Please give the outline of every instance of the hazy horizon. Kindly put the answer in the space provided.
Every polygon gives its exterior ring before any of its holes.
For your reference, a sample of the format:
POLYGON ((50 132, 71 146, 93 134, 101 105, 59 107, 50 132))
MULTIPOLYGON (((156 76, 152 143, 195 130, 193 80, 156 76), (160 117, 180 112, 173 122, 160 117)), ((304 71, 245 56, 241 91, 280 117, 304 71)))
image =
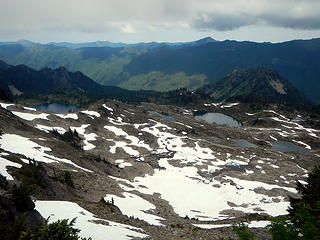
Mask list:
POLYGON ((84 41, 49 41, 51 40, 44 41, 40 41, 32 40, 24 38, 12 40, 4 40, 0 39, 0 42, 6 42, 10 43, 12 42, 29 41, 35 43, 43 44, 58 43, 65 43, 78 44, 100 42, 108 42, 118 44, 131 44, 146 43, 150 43, 154 42, 159 43, 180 43, 197 41, 202 39, 205 38, 209 37, 215 40, 220 41, 228 41, 226 40, 235 41, 240 41, 238 42, 245 41, 261 43, 264 42, 278 43, 297 40, 308 40, 320 38, 320 36, 318 37, 304 38, 295 38, 282 41, 259 41, 247 40, 227 39, 217 39, 211 36, 205 36, 203 37, 189 40, 175 41, 158 41, 154 40, 148 41, 137 41, 133 42, 119 41, 111 41, 107 39, 103 39, 84 41))

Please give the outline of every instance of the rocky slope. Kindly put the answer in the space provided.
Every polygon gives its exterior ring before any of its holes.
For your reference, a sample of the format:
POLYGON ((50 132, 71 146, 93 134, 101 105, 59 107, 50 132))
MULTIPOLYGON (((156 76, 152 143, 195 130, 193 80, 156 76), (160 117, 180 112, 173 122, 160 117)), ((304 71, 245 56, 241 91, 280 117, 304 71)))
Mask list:
POLYGON ((251 68, 243 70, 235 70, 221 80, 216 83, 207 85, 199 90, 203 91, 219 101, 223 101, 231 98, 236 99, 236 98, 247 99, 248 102, 261 101, 261 102, 286 103, 299 104, 308 103, 306 99, 290 82, 286 80, 276 71, 272 69, 260 67, 261 68, 251 68))
POLYGON ((297 180, 303 181, 309 171, 320 159, 320 130, 317 118, 307 113, 289 111, 277 105, 268 105, 264 109, 254 110, 248 105, 236 103, 209 103, 189 109, 172 106, 150 104, 130 105, 115 101, 97 103, 73 113, 61 114, 48 113, 18 105, 1 103, 0 114, 0 127, 2 134, 0 138, 0 172, 11 183, 24 183, 33 187, 36 208, 44 218, 51 216, 52 221, 56 219, 77 217, 76 226, 82 230, 81 234, 86 237, 91 236, 96 240, 103 239, 131 239, 136 238, 161 239, 237 239, 229 226, 236 222, 247 222, 254 230, 258 239, 269 239, 268 233, 262 227, 268 225, 269 217, 285 214, 288 206, 288 196, 296 196, 295 184, 297 180), (196 119, 193 115, 195 110, 218 112, 230 115, 242 122, 242 126, 233 127, 211 123, 196 119), (274 143, 289 142, 289 149, 277 148, 274 143))

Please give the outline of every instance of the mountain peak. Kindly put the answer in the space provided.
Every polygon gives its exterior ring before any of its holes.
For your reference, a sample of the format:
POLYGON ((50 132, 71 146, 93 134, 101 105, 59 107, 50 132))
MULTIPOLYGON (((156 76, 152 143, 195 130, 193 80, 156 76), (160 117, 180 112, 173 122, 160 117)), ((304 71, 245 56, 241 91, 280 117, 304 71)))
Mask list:
POLYGON ((199 41, 216 41, 216 40, 209 36, 207 37, 205 37, 198 40, 199 41))
POLYGON ((201 39, 200 39, 194 42, 200 44, 201 44, 213 42, 214 42, 218 41, 210 37, 206 37, 201 39))
POLYGON ((29 40, 23 39, 20 40, 19 39, 16 43, 21 45, 25 47, 29 47, 35 45, 33 44, 37 44, 36 43, 29 40))
POLYGON ((216 83, 207 85, 203 89, 206 93, 218 100, 224 100, 232 98, 249 99, 256 101, 256 100, 266 102, 292 102, 301 103, 306 101, 304 96, 288 81, 283 78, 278 72, 271 68, 259 67, 240 70, 234 70, 224 78, 216 83))

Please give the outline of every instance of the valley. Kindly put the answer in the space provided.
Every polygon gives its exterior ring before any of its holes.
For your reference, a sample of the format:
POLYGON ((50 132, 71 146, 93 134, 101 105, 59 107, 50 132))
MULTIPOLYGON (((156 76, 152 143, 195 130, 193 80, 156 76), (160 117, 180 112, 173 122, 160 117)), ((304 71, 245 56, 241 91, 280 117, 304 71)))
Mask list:
POLYGON ((56 43, 42 44, 28 41, 8 42, 0 43, 0 59, 14 66, 22 64, 37 70, 45 68, 58 68, 63 67, 72 72, 80 71, 101 85, 122 87, 131 90, 141 90, 166 91, 187 88, 192 91, 210 83, 215 83, 234 70, 238 70, 256 67, 262 67, 271 68, 277 71, 312 102, 320 104, 319 86, 320 39, 296 40, 278 43, 264 42, 260 43, 247 41, 235 41, 231 40, 219 41, 209 38, 205 38, 193 42, 176 44, 168 43, 113 44, 107 42, 80 44, 56 43))

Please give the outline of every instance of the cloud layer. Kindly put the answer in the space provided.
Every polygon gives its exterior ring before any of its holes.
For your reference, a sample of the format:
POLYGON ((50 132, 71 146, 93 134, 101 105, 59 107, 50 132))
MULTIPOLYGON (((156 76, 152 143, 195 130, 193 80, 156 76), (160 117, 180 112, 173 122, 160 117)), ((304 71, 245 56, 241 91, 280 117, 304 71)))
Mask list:
POLYGON ((272 26, 292 29, 315 30, 320 30, 320 0, 314 0, 196 0, 89 0, 1 0, 0 5, 0 34, 7 34, 19 32, 36 32, 45 31, 97 33, 114 32, 132 33, 143 32, 153 32, 168 29, 192 29, 198 31, 228 31, 251 25, 260 26, 272 26))
POLYGON ((197 18, 192 22, 192 26, 201 30, 208 30, 213 29, 221 31, 231 30, 250 25, 266 25, 286 28, 307 30, 320 29, 320 15, 318 14, 320 10, 320 1, 314 0, 280 0, 282 1, 267 0, 269 1, 261 0, 252 1, 248 0, 239 0, 237 1, 229 0, 227 4, 223 4, 219 1, 217 1, 205 10, 199 12, 197 18))

